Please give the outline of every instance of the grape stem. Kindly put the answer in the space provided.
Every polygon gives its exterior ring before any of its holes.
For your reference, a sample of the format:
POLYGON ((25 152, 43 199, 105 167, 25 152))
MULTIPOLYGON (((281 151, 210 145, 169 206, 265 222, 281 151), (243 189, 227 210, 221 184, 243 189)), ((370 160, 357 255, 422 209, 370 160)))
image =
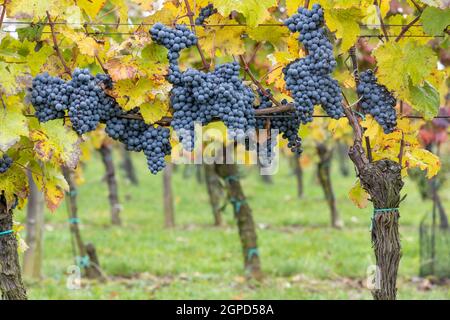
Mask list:
POLYGON ((2 5, 2 11, 0 17, 0 29, 1 29, 3 22, 6 12, 6 0, 5 1, 2 5))
POLYGON ((58 45, 54 28, 54 23, 51 19, 51 17, 48 11, 46 11, 47 16, 51 31, 53 44, 53 48, 61 62, 64 68, 65 72, 66 73, 70 75, 71 75, 71 71, 69 67, 67 65, 63 57, 58 45))
MULTIPOLYGON (((184 0, 185 5, 186 7, 187 13, 186 15, 188 16, 190 23, 192 31, 196 34, 194 17, 193 19, 194 14, 192 11, 188 0, 184 0)), ((201 58, 203 66, 205 70, 209 70, 210 66, 210 65, 207 61, 202 50, 198 41, 197 42, 196 46, 201 58)))
POLYGON ((409 23, 404 27, 402 29, 399 35, 396 37, 395 42, 397 42, 402 39, 406 32, 420 19, 422 12, 419 12, 418 16, 415 18, 409 23))
POLYGON ((377 15, 380 22, 381 28, 383 33, 387 43, 388 41, 389 43, 389 38, 385 25, 383 21, 383 19, 380 8, 382 0, 380 0, 380 4, 379 5, 377 0, 374 0, 374 5, 376 9, 377 15))
MULTIPOLYGON (((270 99, 275 105, 279 107, 281 104, 271 95, 266 92, 266 90, 256 78, 252 73, 250 69, 248 64, 243 55, 239 55, 240 60, 244 67, 244 70, 248 75, 252 81, 258 88, 264 96, 270 99)), ((264 109, 264 110, 273 109, 271 108, 266 108, 268 109, 264 109)))

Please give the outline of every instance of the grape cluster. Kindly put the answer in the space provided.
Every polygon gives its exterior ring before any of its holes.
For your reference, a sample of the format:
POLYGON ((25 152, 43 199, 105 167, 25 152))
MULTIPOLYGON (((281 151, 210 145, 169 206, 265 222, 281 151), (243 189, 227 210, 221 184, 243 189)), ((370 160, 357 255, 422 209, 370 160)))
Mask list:
MULTIPOLYGON (((168 47, 169 71, 167 79, 173 86, 170 97, 171 105, 174 111, 171 123, 186 150, 194 150, 194 136, 195 122, 205 126, 214 119, 222 120, 227 127, 230 137, 239 139, 245 136, 246 131, 254 128, 255 122, 253 105, 254 95, 250 87, 244 85, 239 76, 240 67, 238 63, 229 63, 217 66, 215 70, 207 73, 192 69, 181 72, 178 65, 179 51, 174 51, 172 43, 167 44, 168 37, 179 31, 180 25, 173 29, 157 24, 152 28, 150 32, 154 41, 168 47)), ((185 34, 185 39, 195 39, 188 43, 192 45, 196 43, 196 35, 188 30, 185 34)))
POLYGON ((360 105, 363 113, 372 115, 378 123, 382 126, 385 133, 387 134, 393 132, 397 125, 395 104, 396 106, 396 100, 386 87, 377 83, 377 79, 372 70, 366 70, 368 71, 361 72, 359 82, 357 89, 357 93, 361 98, 360 105))
POLYGON ((3 155, 0 159, 0 174, 5 173, 11 166, 13 162, 12 158, 5 154, 3 154, 3 155))
POLYGON ((35 109, 35 114, 40 122, 44 122, 63 117, 68 106, 70 94, 69 89, 70 85, 60 78, 51 76, 47 73, 37 75, 33 80, 30 94, 32 103, 35 109))
POLYGON ((201 9, 198 17, 196 18, 195 23, 197 25, 203 25, 206 19, 207 19, 214 14, 217 13, 217 9, 214 8, 213 4, 208 4, 208 5, 202 8, 201 9))
MULTIPOLYGON (((262 129, 266 127, 267 119, 270 119, 270 130, 277 130, 281 134, 283 138, 288 140, 288 146, 292 152, 298 155, 302 153, 302 141, 298 134, 301 122, 300 117, 296 113, 278 114, 276 113, 267 118, 259 118, 255 121, 257 122, 256 126, 258 129, 262 129)), ((258 108, 259 109, 269 108, 273 106, 270 96, 272 95, 270 89, 267 89, 265 94, 258 90, 260 101, 258 108)), ((282 105, 287 105, 287 100, 281 101, 282 105)))
POLYGON ((103 74, 99 74, 95 76, 91 75, 88 69, 75 69, 72 75, 72 80, 66 82, 62 79, 57 77, 51 77, 46 73, 37 75, 33 80, 31 91, 31 101, 36 110, 35 115, 42 122, 64 117, 66 109, 74 130, 80 135, 90 131, 95 130, 99 122, 104 122, 113 116, 118 114, 120 109, 114 99, 104 92, 104 88, 112 88, 112 79, 107 75, 103 74))
POLYGON ((292 93, 295 103, 297 113, 302 123, 311 122, 314 109, 314 105, 321 105, 328 115, 333 118, 337 119, 344 116, 342 101, 342 93, 337 81, 330 76, 336 66, 336 62, 333 55, 333 48, 328 38, 324 26, 324 14, 320 5, 314 4, 311 10, 304 8, 299 8, 298 13, 291 16, 284 22, 288 27, 291 32, 300 32, 299 40, 304 46, 308 53, 306 57, 297 60, 291 63, 283 69, 287 89, 292 93))
POLYGON ((99 74, 95 77, 91 75, 88 69, 75 69, 72 75, 72 79, 69 83, 70 101, 68 109, 68 113, 74 130, 80 135, 90 131, 95 130, 99 122, 104 122, 119 113, 120 109, 114 99, 106 94, 102 86, 111 88, 112 84, 110 77, 104 74, 99 74))
POLYGON ((139 109, 137 108, 127 112, 120 112, 122 113, 106 121, 106 133, 112 138, 119 141, 124 144, 127 150, 132 151, 139 152, 143 151, 147 158, 148 167, 151 172, 155 174, 162 170, 165 166, 164 156, 171 154, 170 135, 170 130, 162 127, 154 127, 145 123, 142 119, 133 119, 132 116, 138 114, 139 109))
POLYGON ((167 48, 169 52, 176 53, 186 48, 189 48, 197 43, 197 38, 193 32, 189 28, 184 25, 176 25, 174 29, 168 27, 161 23, 157 23, 149 30, 153 40, 157 43, 167 48))
POLYGON ((105 93, 104 89, 112 89, 113 84, 111 78, 105 74, 98 74, 94 77, 87 69, 75 69, 72 75, 72 80, 66 82, 59 78, 51 77, 47 74, 38 75, 33 81, 33 86, 31 92, 31 100, 36 110, 36 115, 40 121, 44 122, 49 120, 63 117, 67 109, 74 130, 80 135, 96 129, 98 123, 106 123, 106 133, 112 138, 125 144, 127 150, 139 152, 143 151, 147 158, 148 167, 154 175, 165 167, 164 156, 169 155, 171 151, 171 147, 169 138, 170 130, 161 127, 155 128, 145 123, 142 119, 132 117, 138 114, 139 108, 127 112, 123 111, 114 99, 105 93))

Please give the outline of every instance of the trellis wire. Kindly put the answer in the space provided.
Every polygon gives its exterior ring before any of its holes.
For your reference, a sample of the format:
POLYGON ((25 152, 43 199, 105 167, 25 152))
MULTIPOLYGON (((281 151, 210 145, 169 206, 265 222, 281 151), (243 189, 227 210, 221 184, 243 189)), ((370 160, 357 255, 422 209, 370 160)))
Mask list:
MULTIPOLYGON (((157 23, 147 23, 143 22, 139 23, 130 23, 98 22, 86 22, 80 23, 60 21, 56 21, 52 24, 59 25, 71 25, 76 26, 80 25, 93 26, 152 26, 157 23)), ((189 26, 212 27, 244 27, 249 26, 246 24, 234 24, 230 23, 216 24, 206 24, 198 25, 186 23, 182 24, 189 26)), ((49 25, 49 22, 20 21, 3 21, 3 24, 15 25, 49 25)), ((257 27, 285 27, 284 23, 262 23, 257 25, 257 27)), ((381 24, 360 24, 361 27, 381 27, 381 24)), ((384 26, 393 27, 403 27, 408 25, 406 24, 384 24, 384 26)), ((415 24, 414 27, 421 27, 423 24, 415 24)))
MULTIPOLYGON (((109 32, 98 31, 94 32, 85 32, 84 34, 92 36, 99 36, 126 35, 134 35, 138 33, 139 32, 109 32)), ((441 38, 445 37, 445 35, 402 35, 403 38, 441 38)), ((360 38, 377 38, 384 37, 384 36, 380 34, 381 35, 359 35, 360 38)), ((13 33, 17 32, 17 30, 1 30, 0 32, 13 33)), ((389 38, 395 38, 399 36, 400 35, 388 35, 389 38)), ((43 31, 42 34, 52 34, 52 32, 48 31, 43 31)), ((61 34, 63 33, 55 31, 55 34, 61 34)))

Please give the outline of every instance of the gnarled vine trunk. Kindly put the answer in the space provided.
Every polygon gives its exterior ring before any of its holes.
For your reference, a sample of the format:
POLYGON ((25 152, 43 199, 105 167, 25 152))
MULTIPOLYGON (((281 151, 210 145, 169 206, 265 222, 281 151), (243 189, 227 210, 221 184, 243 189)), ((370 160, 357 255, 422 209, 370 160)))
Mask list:
POLYGON ((172 185, 172 163, 167 163, 163 171, 163 193, 164 208, 165 228, 175 228, 175 219, 173 198, 172 185))
MULTIPOLYGON (((17 240, 14 233, 9 233, 0 235, 0 288, 3 300, 26 300, 27 298, 26 290, 22 281, 21 272, 19 261, 17 240)), ((6 201, 4 197, 0 194, 0 232, 12 230, 13 226, 13 211, 7 209, 6 201)))
POLYGON ((29 190, 29 194, 27 206, 26 231, 26 242, 29 248, 24 252, 23 261, 23 275, 30 278, 41 279, 42 252, 42 246, 44 227, 44 197, 42 192, 38 188, 34 182, 31 172, 28 171, 29 190))
POLYGON ((339 169, 342 175, 345 177, 349 176, 350 172, 349 167, 349 162, 347 157, 348 149, 348 148, 346 144, 342 142, 338 142, 337 145, 337 153, 339 165, 339 169))
MULTIPOLYGON (((372 223, 371 238, 376 260, 375 288, 371 291, 375 300, 395 300, 397 291, 396 284, 398 269, 401 256, 401 249, 399 231, 399 205, 401 201, 400 195, 403 185, 401 170, 402 147, 400 148, 399 163, 386 159, 372 162, 370 147, 367 143, 371 141, 366 139, 367 155, 362 143, 363 139, 363 130, 354 112, 349 107, 345 107, 344 111, 350 124, 353 129, 354 137, 353 145, 349 148, 348 155, 356 167, 361 186, 369 193, 374 209, 372 223)), ((353 72, 356 84, 359 84, 358 69, 355 46, 349 51, 353 67, 353 72)))
POLYGON ((238 168, 236 164, 216 164, 215 167, 216 172, 225 182, 230 199, 234 209, 235 217, 236 218, 243 252, 245 269, 248 276, 260 280, 262 276, 259 253, 258 254, 257 238, 255 226, 251 210, 244 193, 238 176, 238 168))
POLYGON ((205 180, 209 197, 209 199, 213 214, 214 218, 214 226, 222 226, 222 217, 220 205, 220 201, 223 196, 222 186, 218 177, 212 164, 203 164, 204 170, 205 180))
POLYGON ((395 300, 397 291, 396 286, 397 273, 401 256, 401 248, 399 230, 399 215, 400 193, 403 186, 403 182, 401 176, 401 166, 397 163, 390 160, 381 160, 367 164, 359 169, 359 175, 362 186, 369 194, 373 203, 374 211, 371 234, 372 236, 372 243, 375 253, 377 268, 377 272, 375 281, 376 285, 372 292, 375 299, 380 300, 395 300))
POLYGON ((118 194, 118 188, 115 174, 115 170, 113 161, 112 156, 112 146, 108 144, 103 144, 99 150, 103 162, 105 167, 106 173, 106 181, 108 186, 109 194, 109 198, 111 214, 111 223, 114 225, 120 225, 122 224, 120 216, 121 208, 119 201, 118 194))
POLYGON ((79 256, 75 257, 78 261, 85 261, 81 266, 84 270, 86 277, 92 279, 99 279, 106 280, 100 268, 100 264, 96 252, 94 245, 90 243, 84 244, 79 226, 80 221, 78 216, 77 197, 77 187, 73 179, 71 170, 64 166, 63 173, 65 178, 69 186, 69 191, 66 195, 66 204, 68 208, 70 228, 79 256))
POLYGON ((123 147, 121 147, 122 158, 122 162, 121 166, 125 173, 127 179, 134 185, 138 185, 139 183, 136 173, 136 171, 132 160, 131 153, 128 151, 123 147))
POLYGON ((337 208, 335 196, 331 181, 331 175, 330 173, 333 150, 328 148, 326 145, 319 143, 316 147, 318 155, 320 160, 317 166, 317 174, 330 210, 331 218, 331 226, 338 229, 343 227, 343 223, 339 215, 337 208))
POLYGON ((297 188, 297 194, 298 198, 302 198, 304 193, 303 178, 303 170, 300 161, 300 156, 294 154, 292 158, 292 161, 294 173, 296 178, 297 188))

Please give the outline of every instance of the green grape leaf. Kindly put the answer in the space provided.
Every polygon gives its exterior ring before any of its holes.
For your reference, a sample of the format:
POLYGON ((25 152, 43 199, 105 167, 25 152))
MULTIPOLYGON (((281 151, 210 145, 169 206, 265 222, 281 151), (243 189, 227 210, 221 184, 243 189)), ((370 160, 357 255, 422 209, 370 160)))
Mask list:
POLYGON ((35 129, 30 132, 30 138, 34 143, 34 149, 38 158, 44 162, 52 161, 60 165, 65 165, 70 168, 75 168, 78 162, 80 155, 80 139, 74 131, 67 127, 62 125, 61 120, 54 120, 41 124, 41 129, 35 129))
POLYGON ((438 114, 439 109, 440 105, 440 99, 439 92, 426 80, 423 86, 414 85, 410 85, 409 89, 410 93, 409 99, 407 100, 415 110, 419 111, 426 119, 431 119, 438 114))
POLYGON ((248 0, 244 1, 238 0, 213 0, 212 2, 214 6, 222 16, 228 16, 232 11, 236 11, 243 14, 246 19, 247 24, 251 27, 254 27, 260 23, 264 22, 270 15, 268 9, 277 5, 277 0, 248 0))
POLYGON ((450 9, 443 10, 433 7, 427 7, 423 12, 420 19, 423 25, 423 29, 427 34, 432 35, 440 35, 447 28, 450 23, 450 9))
POLYGON ((20 199, 25 199, 28 195, 28 180, 23 168, 13 164, 6 172, 0 175, 0 193, 2 190, 6 200, 7 208, 10 209, 16 201, 16 196, 20 199))
POLYGON ((388 42, 377 48, 374 53, 377 60, 378 69, 377 74, 379 82, 385 85, 388 89, 396 92, 401 98, 406 100, 409 96, 409 92, 410 82, 413 86, 422 84, 425 79, 436 69, 437 57, 431 48, 424 46, 413 40, 404 40, 399 42, 388 42))
POLYGON ((27 119, 22 113, 21 107, 22 106, 22 99, 17 96, 11 96, 7 98, 2 97, 0 103, 0 150, 5 152, 12 146, 19 141, 21 136, 27 136, 28 132, 27 119))

